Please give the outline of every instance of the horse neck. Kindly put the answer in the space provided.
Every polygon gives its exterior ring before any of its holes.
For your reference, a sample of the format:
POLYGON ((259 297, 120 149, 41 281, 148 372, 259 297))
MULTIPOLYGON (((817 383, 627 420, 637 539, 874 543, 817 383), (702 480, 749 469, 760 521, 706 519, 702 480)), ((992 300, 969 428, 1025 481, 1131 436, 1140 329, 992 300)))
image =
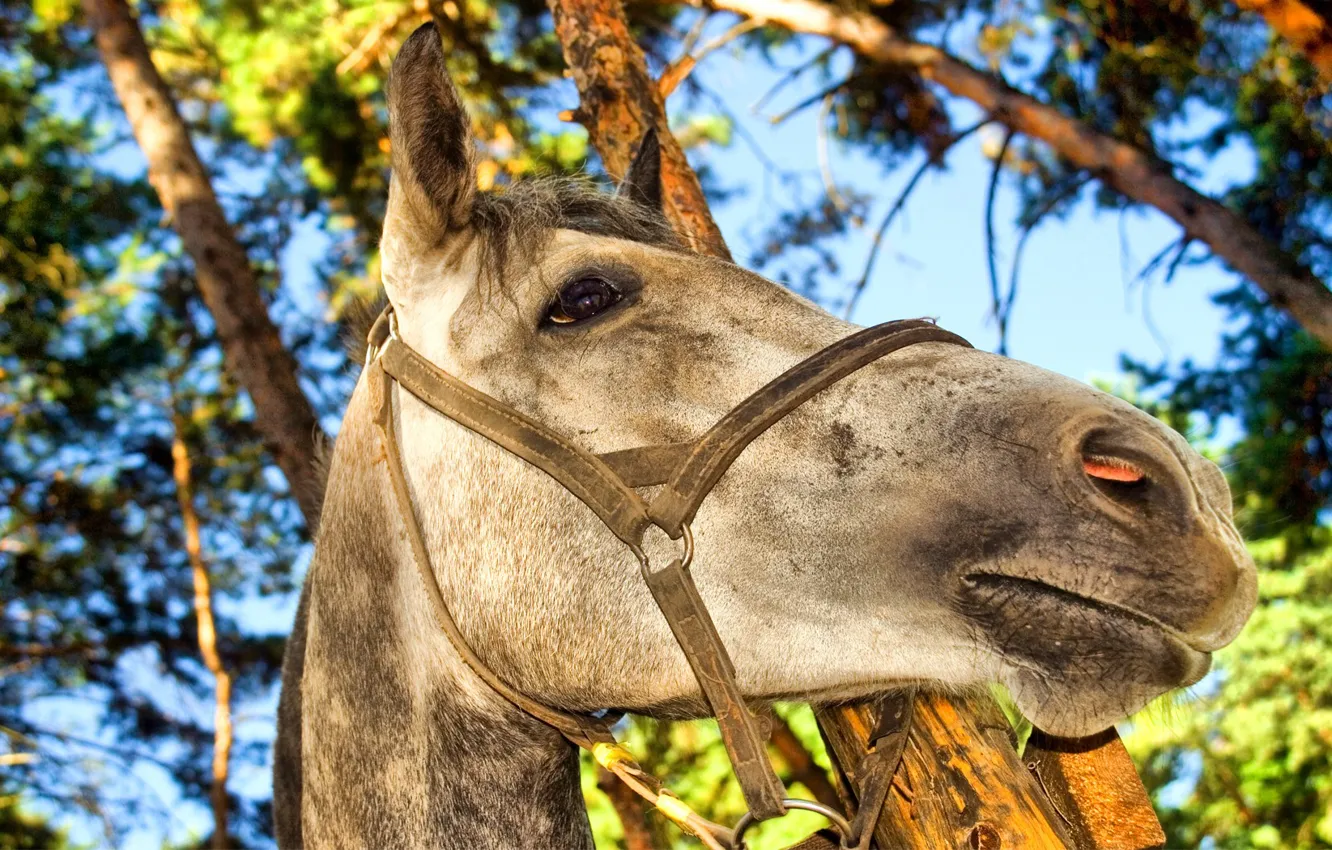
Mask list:
POLYGON ((581 795, 576 750, 553 730, 511 706, 468 669, 435 624, 396 511, 363 381, 347 411, 330 475, 319 538, 311 568, 311 591, 302 696, 303 839, 310 846, 376 846, 454 848, 592 848, 592 839, 581 795))

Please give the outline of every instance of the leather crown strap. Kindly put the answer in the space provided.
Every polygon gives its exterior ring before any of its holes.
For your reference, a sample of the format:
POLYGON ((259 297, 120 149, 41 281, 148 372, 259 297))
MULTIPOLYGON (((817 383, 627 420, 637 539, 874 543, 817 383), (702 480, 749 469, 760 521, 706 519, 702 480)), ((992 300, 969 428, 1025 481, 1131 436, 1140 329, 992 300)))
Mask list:
MULTIPOLYGON (((638 558, 644 579, 688 660, 718 726, 754 823, 784 814, 789 805, 784 786, 767 759, 764 738, 738 687, 733 665, 688 569, 693 550, 689 525, 707 495, 749 443, 813 395, 888 354, 919 342, 939 342, 971 347, 964 339, 925 320, 902 320, 870 327, 837 341, 790 368, 736 406, 697 440, 594 454, 435 366, 399 339, 391 306, 377 319, 368 337, 367 365, 392 486, 416 562, 439 625, 466 663, 492 688, 522 710, 555 728, 574 744, 592 751, 597 760, 710 847, 731 843, 730 831, 697 817, 644 772, 616 742, 606 719, 561 711, 538 702, 510 687, 475 654, 456 624, 439 587, 409 493, 394 423, 392 384, 397 383, 428 406, 544 471, 587 505, 638 558), (653 524, 674 540, 684 539, 685 553, 663 568, 651 564, 642 547, 645 531, 653 524), (664 485, 650 501, 635 488, 664 485)), ((862 802, 856 821, 876 817, 907 736, 882 728, 881 747, 872 747, 869 758, 891 755, 891 769, 871 771, 862 782, 862 802)), ((857 829, 853 845, 867 846, 872 824, 856 823, 842 828, 844 844, 857 829)), ((742 819, 734 839, 742 840, 745 823, 742 819)), ((900 718, 909 718, 909 701, 900 718)))

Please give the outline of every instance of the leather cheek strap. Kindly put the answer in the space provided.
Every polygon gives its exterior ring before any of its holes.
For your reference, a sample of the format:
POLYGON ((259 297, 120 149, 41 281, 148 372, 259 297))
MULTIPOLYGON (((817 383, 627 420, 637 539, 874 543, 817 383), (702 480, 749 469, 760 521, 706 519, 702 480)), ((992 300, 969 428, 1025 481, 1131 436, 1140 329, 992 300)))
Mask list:
POLYGON ((559 711, 530 698, 508 685, 476 655, 454 620, 435 576, 423 533, 417 520, 405 475, 393 416, 392 395, 392 378, 377 362, 371 364, 368 376, 373 396, 377 424, 385 451, 388 471, 394 496, 412 551, 413 559, 428 595, 437 623, 466 664, 490 687, 523 711, 553 727, 576 745, 589 749, 599 743, 615 744, 615 739, 608 725, 596 718, 559 711))
MULTIPOLYGON (((387 310, 370 333, 371 379, 379 393, 378 412, 394 490, 418 566, 442 628, 466 662, 493 688, 519 707, 556 728, 577 745, 588 747, 614 739, 605 723, 540 705, 507 685, 476 656, 453 621, 433 573, 405 480, 392 419, 391 385, 394 380, 427 405, 546 472, 588 506, 639 557, 648 587, 677 639, 716 719, 750 811, 760 820, 785 813, 785 788, 765 757, 765 741, 736 681, 733 666, 686 564, 677 559, 664 569, 652 569, 640 548, 647 525, 655 524, 673 538, 681 537, 709 492, 750 442, 818 392, 889 353, 919 342, 939 342, 971 347, 964 339, 921 319, 892 322, 859 331, 810 356, 751 395, 697 440, 593 455, 557 433, 443 371, 391 335, 387 310), (649 505, 633 488, 665 483, 665 487, 649 505)), ((873 796, 887 791, 876 787, 873 796)))
POLYGON ((635 548, 641 544, 644 531, 649 523, 647 503, 598 457, 568 442, 565 438, 499 401, 474 389, 428 361, 396 338, 385 342, 376 359, 385 372, 424 403, 466 428, 481 435, 547 473, 588 506, 619 539, 635 548))

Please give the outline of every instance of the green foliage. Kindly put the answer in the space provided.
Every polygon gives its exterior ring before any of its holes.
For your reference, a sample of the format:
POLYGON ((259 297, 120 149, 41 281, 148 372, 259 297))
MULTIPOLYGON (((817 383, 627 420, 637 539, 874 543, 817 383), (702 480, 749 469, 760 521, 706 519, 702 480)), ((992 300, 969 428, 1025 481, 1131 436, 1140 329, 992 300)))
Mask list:
POLYGON ((0 786, 0 850, 73 850, 64 832, 50 826, 46 819, 25 809, 19 795, 6 792, 0 786))
MULTIPOLYGON (((737 822, 746 810, 740 788, 734 778, 715 720, 670 722, 632 716, 620 736, 640 763, 703 817, 728 825, 737 822)), ((622 846, 623 829, 608 797, 597 786, 597 770, 589 757, 583 758, 583 785, 598 849, 605 850, 622 846)), ((750 834, 755 846, 787 847, 826 825, 818 815, 795 810, 786 817, 757 826, 750 834)), ((777 706, 778 714, 826 771, 830 767, 813 715, 808 706, 777 706)), ((699 845, 654 810, 648 814, 648 825, 657 848, 691 848, 699 845)), ((803 785, 791 782, 789 768, 775 750, 770 750, 770 756, 794 795, 814 798, 803 785)))

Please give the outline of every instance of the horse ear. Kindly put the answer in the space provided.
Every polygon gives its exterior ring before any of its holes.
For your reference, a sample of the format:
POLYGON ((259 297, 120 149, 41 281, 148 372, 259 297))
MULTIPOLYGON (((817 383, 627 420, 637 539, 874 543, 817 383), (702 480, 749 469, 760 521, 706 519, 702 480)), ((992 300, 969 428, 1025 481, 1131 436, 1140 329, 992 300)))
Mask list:
POLYGON ((408 208, 420 219, 419 224, 436 228, 435 239, 448 229, 463 227, 469 222, 476 185, 475 148, 470 119, 447 71, 440 33, 432 22, 419 27, 403 44, 391 68, 388 84, 391 156, 395 187, 407 196, 408 208))
POLYGON ((633 201, 642 207, 654 213, 663 213, 664 209, 661 176, 661 150, 657 132, 655 128, 648 130, 641 141, 627 173, 616 193, 633 201))

